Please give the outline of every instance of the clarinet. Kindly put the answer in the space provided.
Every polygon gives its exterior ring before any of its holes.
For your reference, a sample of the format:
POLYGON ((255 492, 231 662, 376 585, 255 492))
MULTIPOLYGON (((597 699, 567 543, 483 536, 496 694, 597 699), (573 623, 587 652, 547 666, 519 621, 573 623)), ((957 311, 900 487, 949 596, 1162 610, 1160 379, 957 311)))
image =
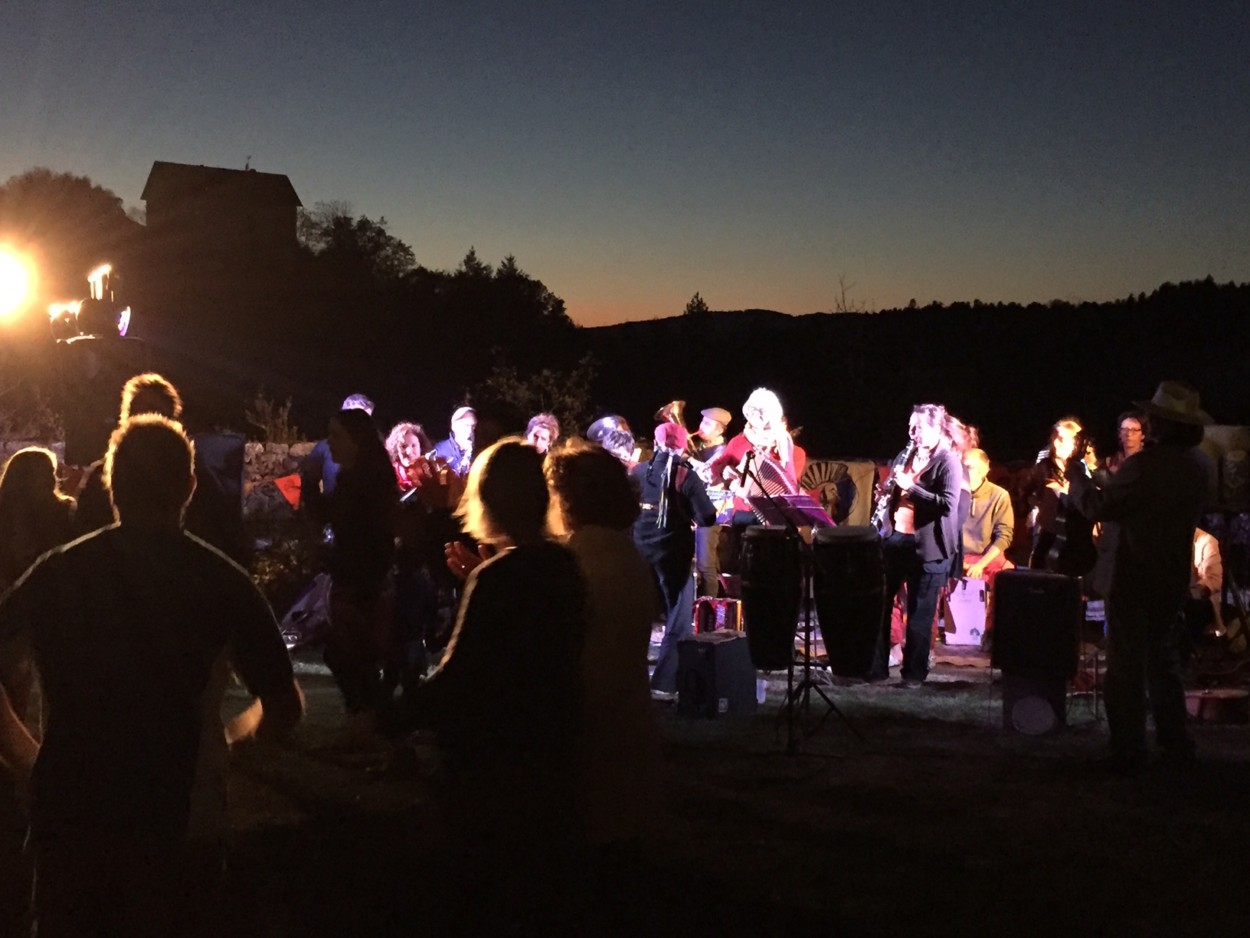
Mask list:
POLYGON ((882 492, 878 499, 869 523, 880 532, 888 515, 890 503, 896 487, 896 476, 903 471, 918 447, 914 441, 910 441, 906 448, 892 466, 890 472, 883 485, 882 492))

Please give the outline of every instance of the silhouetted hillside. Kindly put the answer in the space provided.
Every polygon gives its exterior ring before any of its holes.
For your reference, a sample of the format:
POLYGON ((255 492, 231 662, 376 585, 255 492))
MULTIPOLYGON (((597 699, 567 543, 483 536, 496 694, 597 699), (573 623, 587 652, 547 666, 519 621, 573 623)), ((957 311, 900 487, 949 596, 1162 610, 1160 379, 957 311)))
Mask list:
POLYGON ((754 386, 770 386, 780 394, 792 424, 803 428, 801 440, 812 454, 889 456, 903 444, 911 404, 936 400, 982 430, 984 445, 996 459, 1027 458, 1043 446, 1051 421, 1071 412, 1083 417, 1099 439, 1112 446, 1115 417, 1135 399, 1148 398, 1161 378, 1186 379, 1200 389, 1205 408, 1221 423, 1250 423, 1245 386, 1250 333, 1250 284, 1218 285, 1208 280, 1164 285, 1150 294, 1107 303, 991 304, 972 302, 865 313, 789 315, 760 310, 715 312, 581 330, 579 336, 600 361, 597 401, 606 410, 620 411, 638 427, 648 427, 655 408, 673 398, 687 399, 691 415, 710 405, 725 406, 735 414, 733 430, 741 427, 740 404, 754 386))

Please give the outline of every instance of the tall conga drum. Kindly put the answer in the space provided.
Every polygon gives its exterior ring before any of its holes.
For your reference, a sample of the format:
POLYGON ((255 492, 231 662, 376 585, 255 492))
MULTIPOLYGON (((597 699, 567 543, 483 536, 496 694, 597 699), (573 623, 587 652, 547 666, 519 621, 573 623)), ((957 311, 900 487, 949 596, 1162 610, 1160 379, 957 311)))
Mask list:
POLYGON ((814 531, 814 597, 820 628, 832 674, 848 677, 866 677, 871 671, 876 646, 882 627, 885 603, 885 570, 880 536, 872 526, 838 526, 814 531))
POLYGON ((801 562, 798 543, 785 528, 750 526, 743 534, 740 565, 742 610, 750 655, 755 667, 762 670, 780 670, 788 668, 793 660, 795 635, 800 604, 801 562))

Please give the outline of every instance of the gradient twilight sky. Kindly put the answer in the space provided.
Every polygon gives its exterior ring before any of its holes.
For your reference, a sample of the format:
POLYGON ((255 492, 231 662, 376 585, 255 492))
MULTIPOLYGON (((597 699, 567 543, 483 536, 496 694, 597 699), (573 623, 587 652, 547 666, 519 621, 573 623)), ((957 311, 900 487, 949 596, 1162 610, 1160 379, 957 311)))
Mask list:
POLYGON ((471 244, 490 263, 514 253, 521 267, 564 299, 574 320, 587 325, 676 314, 697 290, 714 310, 760 307, 798 313, 832 309, 845 276, 852 300, 879 309, 917 301, 1111 299, 1184 279, 1250 280, 1250 4, 1240 0, 1077 0, 692 2, 291 0, 252 2, 6 0, 0 17, 0 180, 38 165, 89 176, 135 206, 153 160, 195 163, 287 173, 304 203, 345 199, 358 213, 385 218, 426 267, 454 269, 471 244))

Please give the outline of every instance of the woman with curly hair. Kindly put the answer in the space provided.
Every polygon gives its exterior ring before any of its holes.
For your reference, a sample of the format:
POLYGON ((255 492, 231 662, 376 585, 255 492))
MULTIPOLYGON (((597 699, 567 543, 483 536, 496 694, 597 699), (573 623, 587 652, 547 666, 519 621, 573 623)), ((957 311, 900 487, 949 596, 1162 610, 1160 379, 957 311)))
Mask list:
POLYGON ((414 488, 419 487, 430 474, 428 461, 423 456, 432 449, 432 444, 420 424, 407 421, 398 422, 390 431, 385 442, 385 448, 390 460, 401 493, 405 493, 414 488))

